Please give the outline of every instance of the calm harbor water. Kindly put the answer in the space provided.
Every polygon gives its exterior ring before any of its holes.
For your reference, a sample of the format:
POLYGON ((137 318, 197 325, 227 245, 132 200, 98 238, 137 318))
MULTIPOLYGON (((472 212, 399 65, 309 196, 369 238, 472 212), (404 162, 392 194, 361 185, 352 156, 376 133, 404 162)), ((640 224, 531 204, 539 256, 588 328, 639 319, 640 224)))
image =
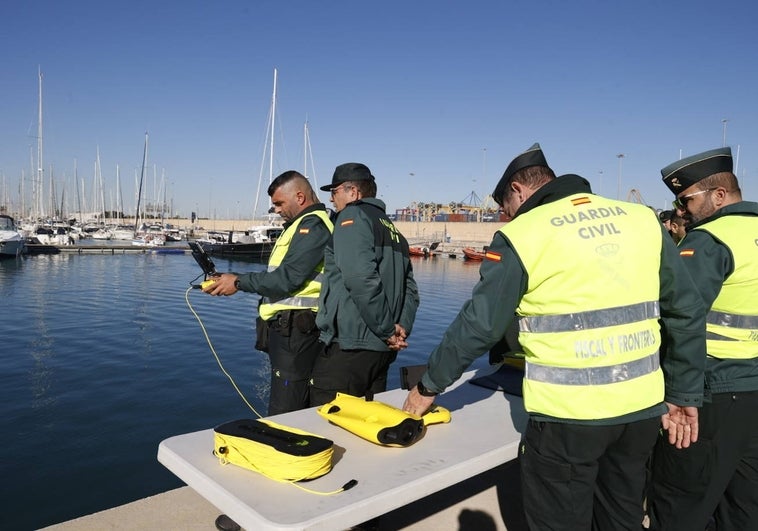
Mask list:
MULTIPOLYGON (((200 271, 190 254, 83 255, 63 253, 0 261, 0 338, 3 372, 0 390, 0 439, 4 450, 0 459, 3 508, 0 515, 1 529, 34 529, 112 507, 184 485, 155 459, 159 442, 170 436, 208 428, 235 418, 254 417, 219 368, 184 297, 188 286, 200 271)), ((193 289, 188 295, 224 365, 254 407, 265 413, 268 365, 265 355, 254 350, 254 319, 258 297, 247 293, 216 299, 193 289)), ((478 277, 478 264, 441 256, 413 261, 422 301, 409 347, 390 370, 390 387, 399 387, 399 365, 422 363, 468 296, 478 277)), ((218 271, 258 271, 264 265, 214 258, 218 271)))

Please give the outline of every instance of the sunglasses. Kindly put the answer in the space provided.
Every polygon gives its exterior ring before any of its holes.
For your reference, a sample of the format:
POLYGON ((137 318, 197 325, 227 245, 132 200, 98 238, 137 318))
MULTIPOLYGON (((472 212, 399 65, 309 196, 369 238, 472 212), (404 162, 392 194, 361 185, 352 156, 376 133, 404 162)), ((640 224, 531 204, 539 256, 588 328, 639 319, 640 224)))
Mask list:
POLYGON ((342 184, 330 190, 330 192, 331 196, 334 197, 337 191, 342 188, 342 189, 347 190, 352 188, 352 186, 347 186, 344 184, 342 184))
POLYGON ((715 190, 715 188, 711 188, 702 190, 676 198, 672 203, 672 204, 676 209, 684 211, 689 201, 695 196, 708 192, 715 190))

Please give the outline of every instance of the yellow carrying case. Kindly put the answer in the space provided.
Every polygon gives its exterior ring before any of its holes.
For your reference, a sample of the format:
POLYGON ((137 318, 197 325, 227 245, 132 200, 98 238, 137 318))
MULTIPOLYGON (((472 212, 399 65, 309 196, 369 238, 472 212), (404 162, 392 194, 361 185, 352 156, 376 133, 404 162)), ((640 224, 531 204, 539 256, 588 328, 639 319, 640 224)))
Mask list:
POLYGON ((242 419, 225 423, 214 428, 214 453, 223 465, 230 463, 256 472, 280 482, 291 482, 317 478, 329 472, 332 466, 333 444, 331 440, 300 430, 278 424, 268 420, 242 419))
POLYGON ((402 447, 409 446, 422 437, 426 425, 450 421, 450 414, 448 410, 436 405, 422 417, 414 415, 384 403, 375 401, 368 401, 363 398, 337 392, 336 398, 330 402, 320 407, 317 412, 329 421, 369 441, 385 446, 402 447))

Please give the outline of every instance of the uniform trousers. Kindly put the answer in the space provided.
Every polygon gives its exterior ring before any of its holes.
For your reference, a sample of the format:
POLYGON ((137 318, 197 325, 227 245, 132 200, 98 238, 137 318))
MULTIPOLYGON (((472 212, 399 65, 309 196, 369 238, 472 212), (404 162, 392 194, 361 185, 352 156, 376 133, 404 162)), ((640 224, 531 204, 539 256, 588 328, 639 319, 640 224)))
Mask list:
POLYGON ((606 426, 545 422, 530 418, 521 443, 520 454, 523 500, 524 509, 529 528, 533 530, 593 530, 604 531, 641 529, 643 518, 643 502, 646 474, 646 465, 654 445, 660 424, 660 417, 623 424, 606 426))
POLYGON ((342 350, 338 342, 331 342, 316 359, 313 368, 311 380, 310 401, 310 406, 320 406, 333 400, 338 392, 359 397, 373 397, 374 394, 385 391, 387 387, 387 376, 389 367, 396 357, 396 353, 392 351, 350 350, 342 350))
POLYGON ((309 407, 309 381, 315 358, 323 351, 323 345, 318 338, 318 331, 313 313, 309 310, 295 310, 280 313, 270 321, 268 338, 269 342, 268 352, 271 366, 270 392, 268 416, 302 409, 309 407))
POLYGON ((712 394, 712 401, 704 404, 699 413, 699 440, 688 448, 679 450, 659 440, 654 451, 652 465, 652 481, 649 494, 651 528, 662 531, 677 530, 688 531, 705 529, 709 518, 714 517, 718 531, 758 531, 758 423, 756 416, 758 409, 758 391, 712 394))

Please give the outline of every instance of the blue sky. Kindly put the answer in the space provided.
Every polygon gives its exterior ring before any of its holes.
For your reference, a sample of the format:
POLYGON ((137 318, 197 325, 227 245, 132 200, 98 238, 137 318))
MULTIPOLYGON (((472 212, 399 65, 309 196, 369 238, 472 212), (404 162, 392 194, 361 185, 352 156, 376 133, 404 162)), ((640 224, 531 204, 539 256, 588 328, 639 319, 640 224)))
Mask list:
POLYGON ((301 1, 134 1, 126 2, 5 0, 0 7, 0 170, 9 200, 17 204, 22 170, 28 179, 37 141, 38 66, 43 72, 43 165, 47 181, 52 167, 58 197, 65 188, 68 202, 75 208, 74 161, 87 195, 92 193, 96 152, 99 147, 107 207, 114 203, 117 164, 126 211, 134 208, 134 176, 141 166, 145 131, 150 135, 146 193, 152 196, 160 179, 166 183, 166 195, 182 216, 197 209, 202 217, 251 217, 261 169, 275 67, 279 71, 274 173, 303 167, 303 126, 307 118, 317 183, 327 184, 336 165, 350 161, 366 162, 378 180, 379 194, 391 212, 414 201, 447 203, 488 196, 511 158, 538 141, 556 173, 577 173, 591 180, 595 192, 624 199, 634 187, 649 205, 662 209, 672 198, 660 180, 660 169, 680 157, 721 146, 725 137, 738 159, 737 171, 746 199, 758 200, 758 70, 755 2, 553 1, 301 1))

